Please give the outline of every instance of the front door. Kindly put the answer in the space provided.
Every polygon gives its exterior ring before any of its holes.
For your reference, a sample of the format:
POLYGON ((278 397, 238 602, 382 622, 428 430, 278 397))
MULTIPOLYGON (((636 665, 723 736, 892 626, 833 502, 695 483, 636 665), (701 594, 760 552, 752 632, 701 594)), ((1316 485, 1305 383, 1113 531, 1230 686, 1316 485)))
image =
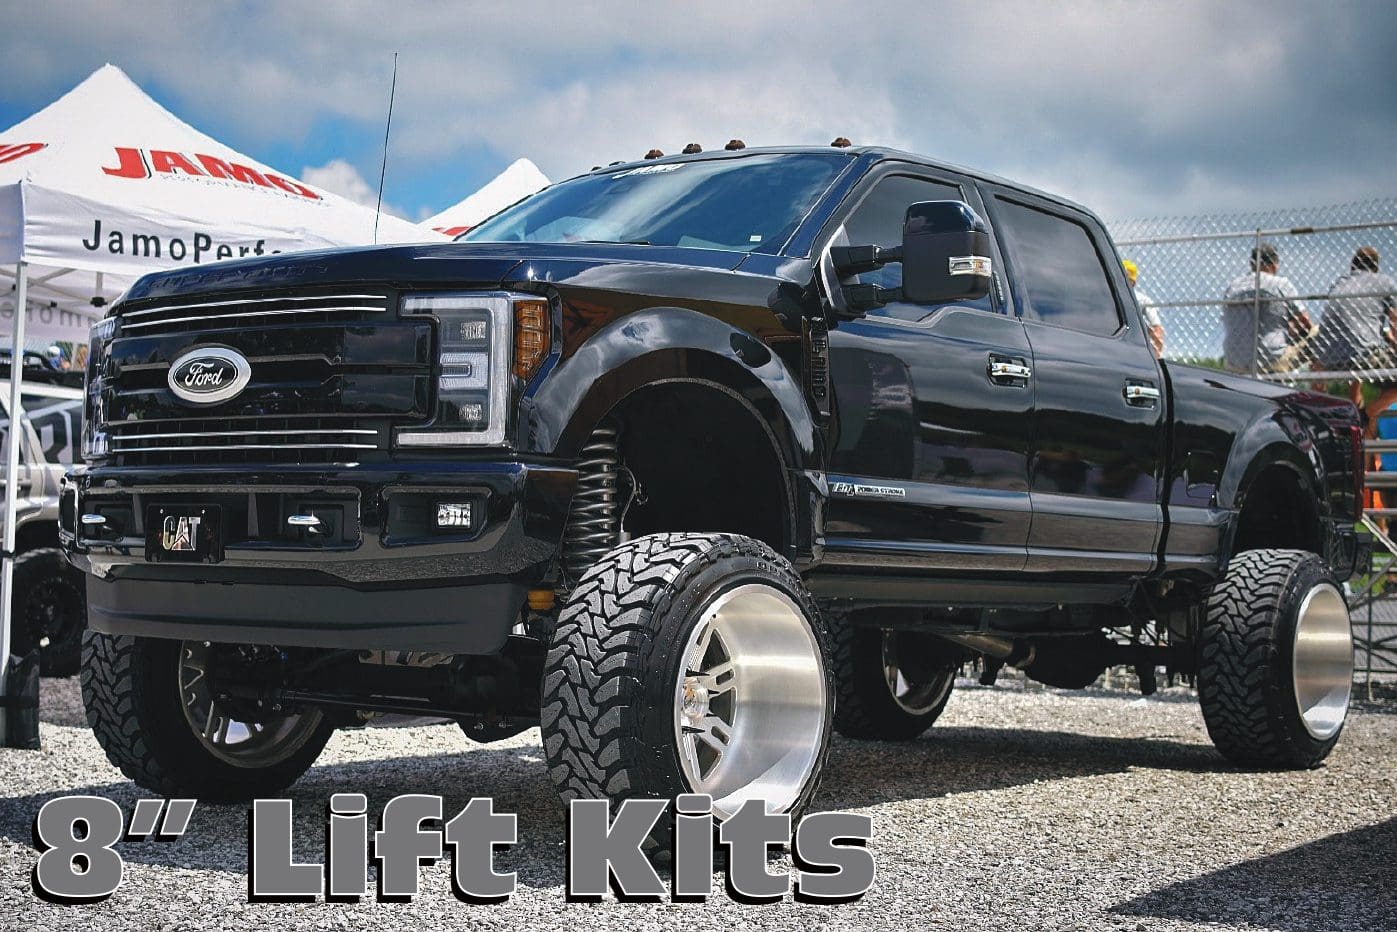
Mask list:
MULTIPOLYGON (((1034 397, 1029 378, 1033 355, 1023 327, 1006 304, 1002 284, 983 300, 934 307, 892 301, 855 320, 842 320, 830 334, 831 410, 830 496, 826 527, 827 560, 831 563, 921 569, 1012 571, 1024 567, 1031 512, 1027 471, 1034 397)), ((972 184, 919 167, 897 164, 868 178, 829 243, 833 244, 899 246, 906 208, 914 202, 951 199, 979 203, 972 184)), ((840 283, 833 277, 827 256, 823 261, 830 300, 839 305, 843 285, 872 284, 891 289, 901 285, 901 266, 894 264, 840 283)))

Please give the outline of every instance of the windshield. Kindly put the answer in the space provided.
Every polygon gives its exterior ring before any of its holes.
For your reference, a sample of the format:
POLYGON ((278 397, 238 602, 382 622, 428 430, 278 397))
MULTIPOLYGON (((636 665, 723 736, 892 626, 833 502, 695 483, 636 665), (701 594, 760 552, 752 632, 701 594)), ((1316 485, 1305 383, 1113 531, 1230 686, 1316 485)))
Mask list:
POLYGON ((501 213, 460 237, 467 242, 598 242, 706 248, 745 252, 777 253, 849 159, 845 155, 772 153, 743 157, 653 164, 579 177, 554 186, 501 213))

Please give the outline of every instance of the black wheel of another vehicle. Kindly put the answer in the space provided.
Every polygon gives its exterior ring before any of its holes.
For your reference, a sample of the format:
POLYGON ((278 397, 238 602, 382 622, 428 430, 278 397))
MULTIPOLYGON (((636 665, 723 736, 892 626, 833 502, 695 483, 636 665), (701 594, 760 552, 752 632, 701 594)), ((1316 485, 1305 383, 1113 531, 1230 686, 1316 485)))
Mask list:
POLYGON ((276 794, 296 780, 313 764, 334 730, 317 709, 285 714, 239 708, 214 692, 214 668, 228 649, 193 643, 85 632, 81 689, 89 723, 109 760, 140 786, 165 796, 191 797, 216 802, 242 801, 276 794))
POLYGON ((1347 713, 1352 688, 1353 650, 1349 612, 1337 583, 1319 555, 1297 550, 1254 550, 1234 556, 1221 583, 1213 591, 1199 639, 1198 691, 1205 722, 1215 746, 1230 760, 1249 767, 1310 768, 1322 763, 1338 741, 1347 713))
POLYGON ((81 572, 68 564, 57 548, 39 548, 20 554, 15 560, 13 572, 12 626, 13 634, 12 651, 17 654, 27 653, 35 647, 40 649, 40 672, 46 676, 71 676, 79 672, 82 644, 82 633, 86 623, 85 581, 81 572))
POLYGON ((752 799, 764 799, 769 810, 799 816, 814 794, 828 748, 833 700, 823 625, 813 600, 791 565, 762 543, 734 534, 672 534, 645 535, 614 549, 584 573, 561 612, 544 668, 541 726, 549 772, 562 798, 670 798, 683 793, 707 793, 721 819, 752 799))
POLYGON ((896 741, 912 740, 925 732, 942 713, 951 695, 962 658, 958 649, 933 635, 853 624, 848 613, 830 612, 829 621, 837 696, 834 724, 838 733, 851 738, 896 741))

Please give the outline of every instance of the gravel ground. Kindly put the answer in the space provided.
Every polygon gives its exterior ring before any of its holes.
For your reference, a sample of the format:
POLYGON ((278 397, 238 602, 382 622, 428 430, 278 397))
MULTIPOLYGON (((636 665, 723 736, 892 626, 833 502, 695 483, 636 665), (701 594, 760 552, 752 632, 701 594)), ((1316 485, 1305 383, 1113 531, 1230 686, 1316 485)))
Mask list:
POLYGON ((30 889, 32 819, 43 802, 58 795, 94 792, 128 806, 142 795, 108 764, 85 726, 74 681, 45 681, 43 752, 0 751, 0 929, 29 929, 437 928, 442 922, 484 928, 695 929, 779 929, 826 926, 865 929, 1192 929, 1228 927, 1304 930, 1397 929, 1397 704, 1365 705, 1352 714, 1339 747, 1324 767, 1306 773, 1244 773, 1226 766, 1209 745, 1196 704, 1185 690, 1166 690, 1149 700, 1118 692, 1063 693, 1013 684, 990 690, 968 685, 954 697, 942 722, 920 740, 900 746, 837 740, 815 808, 861 811, 874 816, 878 883, 860 903, 740 905, 720 894, 706 904, 573 904, 564 900, 562 814, 548 783, 536 729, 496 746, 473 746, 453 727, 379 728, 336 735, 316 767, 295 786, 298 857, 320 859, 327 796, 342 789, 368 792, 372 815, 393 795, 408 792, 440 794, 453 814, 474 795, 493 795, 497 811, 518 812, 521 843, 497 858, 498 869, 518 871, 520 888, 507 904, 468 905, 452 898, 446 863, 424 870, 421 895, 412 903, 283 905, 246 902, 247 810, 200 805, 187 834, 175 843, 135 842, 118 846, 127 863, 125 884, 103 904, 62 907, 36 900, 30 889))

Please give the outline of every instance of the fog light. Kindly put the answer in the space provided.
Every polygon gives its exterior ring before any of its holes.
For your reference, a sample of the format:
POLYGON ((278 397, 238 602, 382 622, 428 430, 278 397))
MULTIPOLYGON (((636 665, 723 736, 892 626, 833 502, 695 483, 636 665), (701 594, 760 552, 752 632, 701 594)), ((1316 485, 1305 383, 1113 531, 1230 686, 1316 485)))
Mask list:
POLYGON ((472 503, 467 502, 463 503, 441 503, 437 504, 436 525, 440 528, 470 528, 473 522, 472 503))

